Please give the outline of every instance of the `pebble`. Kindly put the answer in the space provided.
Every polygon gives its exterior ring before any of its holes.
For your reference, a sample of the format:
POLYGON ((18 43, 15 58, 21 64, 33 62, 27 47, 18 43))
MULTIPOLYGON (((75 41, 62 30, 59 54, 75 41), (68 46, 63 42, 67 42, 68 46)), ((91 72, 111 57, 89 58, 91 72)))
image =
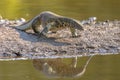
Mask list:
POLYGON ((9 25, 14 24, 19 25, 24 23, 25 22, 27 21, 23 18, 17 19, 18 20, 13 20, 3 19, 2 15, 1 17, 0 15, 0 25, 9 25))
POLYGON ((97 19, 97 17, 89 17, 88 20, 84 20, 80 22, 83 24, 95 24, 97 19))

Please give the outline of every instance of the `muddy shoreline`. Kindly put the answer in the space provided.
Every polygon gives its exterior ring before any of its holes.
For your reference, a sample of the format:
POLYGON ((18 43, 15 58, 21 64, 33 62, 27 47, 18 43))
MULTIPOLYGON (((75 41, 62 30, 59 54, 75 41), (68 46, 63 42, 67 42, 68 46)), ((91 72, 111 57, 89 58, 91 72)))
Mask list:
POLYGON ((42 57, 62 56, 72 56, 76 55, 83 56, 87 56, 91 54, 98 54, 103 55, 108 53, 113 54, 120 53, 120 22, 119 20, 115 20, 113 21, 105 21, 99 22, 101 21, 97 21, 94 23, 84 23, 84 31, 77 31, 77 32, 80 36, 81 37, 73 38, 71 36, 69 28, 68 30, 67 28, 59 31, 55 34, 53 33, 46 35, 49 37, 47 38, 42 38, 44 37, 38 38, 38 36, 34 34, 32 30, 30 30, 26 32, 18 30, 12 27, 9 26, 12 25, 17 25, 17 23, 12 23, 4 24, 6 23, 0 24, 0 59, 8 58, 12 58, 23 57, 29 58, 37 56, 42 57))

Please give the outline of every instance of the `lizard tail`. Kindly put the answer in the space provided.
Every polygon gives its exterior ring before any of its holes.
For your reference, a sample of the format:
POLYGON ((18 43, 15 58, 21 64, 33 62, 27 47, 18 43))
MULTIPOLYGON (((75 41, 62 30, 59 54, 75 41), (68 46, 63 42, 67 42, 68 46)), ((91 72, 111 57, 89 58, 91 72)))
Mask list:
POLYGON ((41 16, 39 15, 30 20, 20 25, 15 27, 17 29, 22 30, 26 30, 32 27, 32 25, 33 21, 37 19, 37 18, 41 16))

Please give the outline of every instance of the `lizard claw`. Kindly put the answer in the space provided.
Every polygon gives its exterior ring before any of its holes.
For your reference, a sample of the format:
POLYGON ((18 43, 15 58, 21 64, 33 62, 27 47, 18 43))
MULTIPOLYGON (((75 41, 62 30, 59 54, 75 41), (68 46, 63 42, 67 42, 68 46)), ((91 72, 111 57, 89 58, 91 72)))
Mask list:
POLYGON ((77 38, 82 36, 80 35, 76 35, 78 36, 72 36, 72 38, 77 38))
POLYGON ((39 38, 47 38, 47 36, 41 33, 37 36, 39 36, 39 38))

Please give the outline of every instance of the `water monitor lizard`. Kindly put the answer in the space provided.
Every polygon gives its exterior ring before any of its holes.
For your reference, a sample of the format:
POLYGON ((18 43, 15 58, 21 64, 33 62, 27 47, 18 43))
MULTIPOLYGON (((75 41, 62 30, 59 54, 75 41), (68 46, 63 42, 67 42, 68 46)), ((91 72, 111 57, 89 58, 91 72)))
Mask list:
POLYGON ((70 18, 58 15, 52 12, 48 11, 45 11, 41 13, 32 19, 27 22, 26 22, 21 25, 14 27, 21 30, 25 30, 25 31, 30 28, 32 28, 34 32, 39 34, 40 35, 44 35, 45 36, 48 31, 54 31, 55 32, 64 28, 69 27, 72 35, 72 37, 76 37, 77 35, 75 29, 81 30, 85 30, 83 29, 83 25, 78 21, 72 18, 70 18), (43 30, 41 31, 37 28, 40 27, 40 24, 43 28, 43 30))

